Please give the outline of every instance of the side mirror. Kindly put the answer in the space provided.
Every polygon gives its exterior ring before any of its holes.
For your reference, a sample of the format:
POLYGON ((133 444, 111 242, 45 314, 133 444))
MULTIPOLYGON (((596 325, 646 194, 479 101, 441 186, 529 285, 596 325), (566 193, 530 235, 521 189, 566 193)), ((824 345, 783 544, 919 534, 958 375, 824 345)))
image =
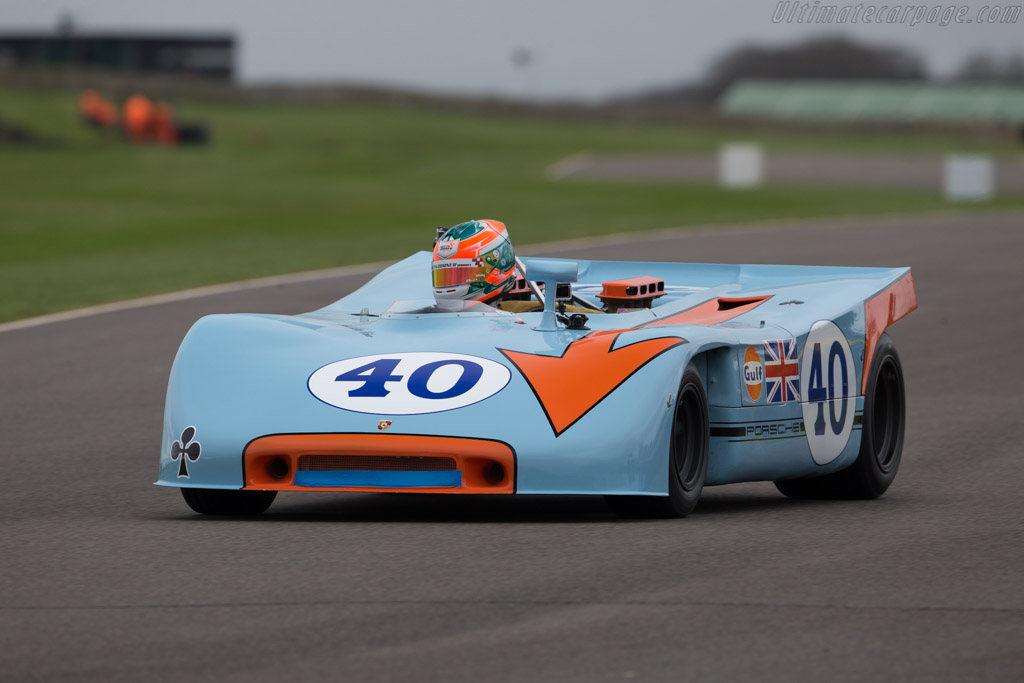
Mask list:
POLYGON ((529 259, 524 261, 526 269, 526 277, 531 280, 547 283, 552 282, 578 282, 578 262, 548 259, 529 259))
POLYGON ((543 281, 545 285, 544 311, 540 325, 534 329, 541 331, 559 331, 555 309, 561 283, 562 295, 566 294, 565 289, 569 289, 568 296, 560 297, 564 300, 571 300, 571 289, 568 285, 578 280, 578 262, 547 259, 532 259, 525 261, 526 275, 527 279, 534 281, 543 281))

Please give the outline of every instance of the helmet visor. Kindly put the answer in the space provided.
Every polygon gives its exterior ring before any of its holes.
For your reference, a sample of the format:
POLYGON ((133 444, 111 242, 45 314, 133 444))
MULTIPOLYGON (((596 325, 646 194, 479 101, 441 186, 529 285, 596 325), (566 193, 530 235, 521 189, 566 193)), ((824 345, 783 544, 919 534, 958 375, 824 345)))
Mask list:
POLYGON ((494 266, 487 263, 482 259, 462 259, 453 261, 443 261, 434 263, 432 270, 434 288, 442 288, 469 284, 477 282, 483 282, 489 273, 493 270, 494 266))

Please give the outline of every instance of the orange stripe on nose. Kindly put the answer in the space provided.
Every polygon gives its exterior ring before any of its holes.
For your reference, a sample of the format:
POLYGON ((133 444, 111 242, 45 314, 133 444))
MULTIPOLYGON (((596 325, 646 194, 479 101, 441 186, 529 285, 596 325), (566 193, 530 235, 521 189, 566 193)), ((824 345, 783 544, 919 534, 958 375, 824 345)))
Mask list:
POLYGON ((637 342, 615 350, 610 350, 621 331, 594 333, 572 343, 562 356, 547 356, 504 350, 500 350, 524 375, 543 407, 556 436, 565 431, 644 365, 672 347, 686 342, 680 337, 668 337, 637 342))
POLYGON ((667 332, 663 337, 636 342, 613 350, 615 342, 621 333, 642 328, 681 324, 710 325, 726 321, 748 312, 771 297, 761 296, 741 299, 715 298, 685 311, 646 323, 633 328, 593 332, 571 343, 560 357, 499 349, 519 370, 537 397, 556 436, 568 429, 642 367, 664 352, 687 341, 679 335, 667 332))

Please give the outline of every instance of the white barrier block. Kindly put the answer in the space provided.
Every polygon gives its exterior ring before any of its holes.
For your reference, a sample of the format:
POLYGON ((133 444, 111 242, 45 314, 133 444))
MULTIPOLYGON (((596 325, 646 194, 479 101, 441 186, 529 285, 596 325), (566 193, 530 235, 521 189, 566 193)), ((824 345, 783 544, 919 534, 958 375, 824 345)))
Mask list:
POLYGON ((984 155, 951 154, 946 156, 944 163, 944 197, 950 201, 980 201, 991 199, 995 192, 995 167, 992 158, 984 155))
POLYGON ((726 143, 721 146, 718 155, 718 181, 720 186, 733 189, 753 188, 761 185, 764 180, 764 157, 760 145, 749 143, 726 143))

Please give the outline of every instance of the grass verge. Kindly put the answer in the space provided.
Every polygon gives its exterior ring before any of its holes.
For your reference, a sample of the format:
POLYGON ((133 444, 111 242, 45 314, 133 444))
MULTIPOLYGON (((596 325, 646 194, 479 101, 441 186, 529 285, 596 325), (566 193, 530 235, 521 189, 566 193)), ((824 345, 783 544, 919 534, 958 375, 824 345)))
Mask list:
MULTIPOLYGON (((735 130, 558 122, 409 110, 378 106, 258 105, 186 102, 179 106, 179 119, 205 121, 213 130, 214 144, 204 149, 133 148, 84 128, 75 118, 72 94, 7 92, 0 96, 0 115, 60 142, 51 147, 0 149, 0 321, 217 282, 399 257, 430 246, 434 227, 477 217, 493 217, 508 223, 515 244, 640 229, 753 220, 940 210, 948 206, 936 194, 843 188, 772 187, 743 193, 699 185, 545 181, 544 167, 583 148, 596 153, 637 151, 708 152, 736 134, 735 130)), ((757 134, 745 137, 762 141, 769 150, 931 152, 951 143, 926 136, 757 134)), ((978 208, 1024 205, 1019 197, 987 203, 978 208)))

